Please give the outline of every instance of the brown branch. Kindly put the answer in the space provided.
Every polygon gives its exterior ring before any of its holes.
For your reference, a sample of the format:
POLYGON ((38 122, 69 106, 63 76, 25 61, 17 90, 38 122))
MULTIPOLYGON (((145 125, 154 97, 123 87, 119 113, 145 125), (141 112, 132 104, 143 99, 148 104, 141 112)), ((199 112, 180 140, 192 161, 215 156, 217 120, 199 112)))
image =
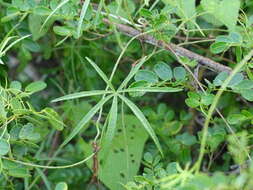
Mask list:
POLYGON ((167 43, 163 41, 155 39, 153 36, 145 34, 141 35, 142 32, 131 27, 123 24, 115 23, 104 17, 103 22, 106 24, 111 25, 111 24, 115 25, 118 30, 124 34, 128 36, 133 37, 139 35, 137 38, 138 39, 149 44, 156 46, 160 48, 163 48, 169 51, 173 50, 178 56, 184 56, 190 58, 190 59, 198 61, 198 63, 214 71, 219 72, 225 71, 226 72, 230 72, 233 70, 229 67, 223 65, 210 59, 193 52, 186 49, 182 47, 180 47, 175 44, 171 43, 167 43))
POLYGON ((92 167, 93 173, 92 178, 90 183, 93 184, 99 185, 97 184, 99 184, 98 175, 99 168, 98 157, 98 153, 100 148, 97 143, 96 141, 92 143, 94 156, 93 157, 93 169, 92 167))

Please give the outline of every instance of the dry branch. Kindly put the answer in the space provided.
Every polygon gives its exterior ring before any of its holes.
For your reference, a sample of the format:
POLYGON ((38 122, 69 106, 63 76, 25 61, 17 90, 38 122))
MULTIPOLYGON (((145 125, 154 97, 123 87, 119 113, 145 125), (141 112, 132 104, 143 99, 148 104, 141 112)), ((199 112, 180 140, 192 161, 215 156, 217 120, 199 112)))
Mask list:
POLYGON ((196 61, 203 66, 208 68, 214 71, 219 72, 225 71, 226 72, 230 72, 233 70, 229 67, 223 65, 210 59, 193 52, 186 49, 182 47, 180 47, 175 44, 171 43, 167 43, 163 41, 155 39, 153 36, 145 34, 141 35, 142 32, 132 27, 128 26, 127 25, 113 22, 106 18, 102 19, 106 24, 110 25, 112 24, 116 26, 119 31, 128 36, 133 37, 139 35, 137 38, 138 39, 149 44, 156 46, 160 48, 163 48, 171 52, 175 53, 180 56, 184 56, 196 61))

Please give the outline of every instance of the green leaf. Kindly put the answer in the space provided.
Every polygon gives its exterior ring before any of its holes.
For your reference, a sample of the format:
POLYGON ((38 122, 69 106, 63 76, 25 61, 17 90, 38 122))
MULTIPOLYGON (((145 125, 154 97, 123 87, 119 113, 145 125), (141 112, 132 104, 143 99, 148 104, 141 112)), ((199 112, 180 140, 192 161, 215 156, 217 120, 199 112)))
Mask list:
MULTIPOLYGON (((123 190, 124 188, 121 184, 125 184, 134 178, 138 173, 143 155, 144 146, 148 138, 148 134, 138 119, 133 115, 124 114, 122 118, 119 116, 117 123, 117 130, 115 136, 109 150, 101 149, 98 154, 99 164, 99 171, 98 176, 101 181, 111 190, 123 190), (108 155, 106 160, 100 155, 106 154, 103 152, 106 151, 108 155)), ((85 142, 84 140, 80 139, 78 145, 82 148, 85 155, 86 156, 90 155, 93 151, 92 145, 85 142)), ((92 169, 92 159, 87 164, 90 169, 92 169)))
POLYGON ((210 50, 211 52, 215 54, 221 53, 222 52, 228 49, 229 47, 229 45, 227 43, 223 42, 216 42, 212 44, 211 43, 210 50))
POLYGON ((216 37, 216 42, 221 42, 235 44, 233 43, 238 44, 242 43, 242 37, 239 33, 235 32, 231 32, 230 34, 226 36, 224 35, 216 37))
MULTIPOLYGON (((15 45, 21 41, 31 36, 30 34, 28 35, 23 36, 18 39, 14 41, 3 50, 2 53, 0 50, 0 56, 5 55, 7 52, 8 51, 15 45)), ((6 46, 1 47, 0 45, 0 49, 4 48, 6 46)), ((7 39, 15 38, 16 37, 11 37, 7 39)))
POLYGON ((17 8, 11 7, 7 9, 9 10, 7 11, 10 11, 7 15, 1 18, 1 22, 4 23, 9 21, 15 18, 21 14, 21 13, 17 8))
POLYGON ((85 15, 90 2, 90 0, 85 0, 83 4, 80 16, 78 23, 77 32, 77 38, 80 38, 82 32, 81 29, 82 31, 82 26, 85 15))
POLYGON ((237 46, 235 49, 236 61, 237 62, 239 63, 242 59, 243 53, 242 47, 241 46, 237 46))
POLYGON ((51 108, 45 108, 43 111, 46 115, 50 124, 57 130, 62 130, 64 126, 63 122, 61 118, 55 110, 51 108))
POLYGON ((177 81, 185 80, 186 76, 186 70, 182 67, 175 67, 173 70, 174 76, 177 81))
POLYGON ((141 9, 139 15, 140 13, 140 16, 148 18, 151 18, 152 16, 152 12, 150 10, 143 8, 141 9))
POLYGON ((29 123, 25 125, 24 125, 21 129, 19 133, 19 137, 20 139, 24 139, 28 140, 35 141, 39 139, 40 139, 40 134, 35 132, 34 133, 34 128, 33 124, 29 123))
POLYGON ((191 67, 195 67, 198 63, 196 60, 192 60, 187 57, 180 57, 180 61, 187 65, 191 67))
POLYGON ((11 176, 18 178, 24 178, 31 177, 31 175, 29 173, 28 169, 24 168, 12 168, 14 169, 9 169, 7 173, 10 177, 11 176))
POLYGON ((72 28, 71 28, 67 26, 54 26, 53 29, 54 33, 61 36, 71 36, 72 34, 72 28))
POLYGON ((180 135, 177 135, 176 138, 178 140, 183 144, 187 146, 191 146, 197 143, 197 140, 195 136, 189 134, 189 133, 186 132, 180 135))
POLYGON ((0 139, 0 156, 6 155, 10 150, 10 145, 8 141, 4 139, 0 139))
POLYGON ((52 10, 46 7, 42 6, 37 6, 39 7, 35 7, 33 10, 33 13, 37 15, 45 16, 50 14, 52 11, 52 10))
POLYGON ((10 85, 10 88, 17 89, 15 90, 21 91, 22 85, 19 81, 12 81, 10 85))
POLYGON ((178 15, 179 16, 185 20, 195 20, 194 15, 196 14, 195 5, 195 0, 164 0, 162 1, 166 4, 170 4, 170 5, 175 7, 177 11, 176 11, 178 15))
POLYGON ((205 94, 201 95, 201 103, 207 106, 212 104, 213 100, 215 96, 212 94, 205 94))
MULTIPOLYGON (((144 88, 150 86, 150 84, 148 82, 144 81, 137 81, 133 82, 131 85, 130 84, 128 89, 133 88, 144 88)), ((133 97, 137 97, 142 96, 146 93, 144 92, 135 91, 133 92, 129 92, 129 95, 133 97)), ((122 91, 118 91, 121 92, 122 92, 122 91)), ((122 90, 124 91, 126 90, 122 90)))
POLYGON ((221 86, 228 76, 228 73, 226 72, 222 72, 218 74, 213 81, 213 84, 216 86, 221 86))
POLYGON ((45 82, 41 81, 37 81, 32 83, 30 83, 27 87, 26 85, 25 91, 30 93, 34 93, 42 90, 46 88, 47 86, 47 84, 45 82))
POLYGON ((155 72, 158 76, 160 78, 163 80, 171 80, 173 76, 172 70, 171 70, 170 66, 169 66, 165 63, 163 62, 161 62, 159 63, 154 66, 154 70, 155 72))
POLYGON ((145 117, 139 108, 131 101, 125 97, 121 95, 119 95, 119 96, 133 112, 140 121, 153 140, 161 154, 163 155, 163 153, 158 139, 155 133, 150 124, 145 117))
POLYGON ((244 163, 248 157, 249 151, 248 136, 247 131, 241 131, 241 132, 234 134, 229 135, 227 139, 228 143, 228 149, 231 155, 233 155, 233 157, 232 157, 236 163, 240 165, 244 163))
POLYGON ((11 36, 13 37, 5 37, 0 44, 0 57, 4 55, 3 52, 7 45, 10 41, 16 38, 16 36, 11 36))
POLYGON ((222 36, 217 36, 215 40, 217 42, 230 43, 231 43, 231 38, 230 40, 229 36, 225 35, 220 35, 222 36))
POLYGON ((131 70, 127 76, 121 84, 118 89, 118 90, 122 90, 127 84, 134 76, 139 70, 141 67, 145 62, 147 58, 147 56, 146 56, 142 58, 139 63, 131 68, 131 70))
POLYGON ((188 97, 191 98, 195 99, 200 100, 200 94, 197 92, 191 92, 191 91, 187 93, 188 97))
POLYGON ((241 81, 237 84, 233 86, 233 89, 240 90, 252 89, 253 87, 253 81, 251 80, 246 79, 242 81, 241 81))
POLYGON ((245 99, 249 101, 253 101, 253 89, 245 89, 247 90, 243 90, 242 89, 241 94, 245 99))
POLYGON ((175 121, 170 122, 167 124, 166 124, 168 127, 168 134, 171 135, 177 135, 175 134, 179 133, 183 126, 183 123, 175 120, 175 121))
POLYGON ((169 87, 132 87, 134 88, 129 88, 124 90, 118 91, 121 92, 179 92, 183 90, 184 89, 169 87))
POLYGON ((40 176, 42 178, 43 182, 48 190, 51 190, 51 186, 49 180, 48 180, 46 175, 44 173, 40 168, 35 168, 37 172, 40 176))
POLYGON ((45 17, 40 15, 33 14, 29 14, 28 21, 29 26, 29 30, 30 30, 32 34, 33 40, 37 40, 46 34, 55 20, 55 18, 51 18, 44 26, 42 29, 40 29, 42 25, 45 20, 45 17), (36 23, 35 21, 36 19, 36 23))
POLYGON ((7 113, 5 109, 5 105, 2 99, 0 99, 0 121, 3 120, 5 120, 7 116, 7 113))
POLYGON ((217 19, 225 25, 231 30, 234 30, 239 14, 240 4, 240 0, 201 0, 201 4, 206 11, 207 11, 211 14, 217 19))
POLYGON ((238 84, 243 81, 244 77, 245 76, 241 73, 236 73, 231 80, 228 85, 230 87, 232 87, 238 84))
POLYGON ((168 175, 176 174, 178 172, 177 169, 177 163, 175 162, 171 162, 167 165, 166 170, 168 175))
POLYGON ((19 178, 22 178, 31 177, 29 173, 29 171, 27 167, 23 165, 19 164, 16 163, 8 160, 3 160, 3 169, 6 171, 7 175, 19 178))
POLYGON ((137 81, 145 81, 149 83, 156 83, 158 82, 158 78, 156 74, 154 72, 147 70, 139 70, 136 74, 134 78, 136 82, 137 81))
POLYGON ((106 150, 108 150, 110 146, 115 135, 117 125, 118 109, 118 97, 115 95, 113 99, 113 101, 110 112, 109 117, 108 125, 107 126, 105 135, 103 144, 103 148, 106 150))
POLYGON ((76 93, 71 94, 57 98, 51 101, 52 102, 56 102, 68 100, 80 98, 85 97, 100 95, 103 95, 113 93, 113 91, 99 90, 95 90, 91 91, 84 91, 76 93))
POLYGON ((189 107, 194 108, 198 107, 200 104, 199 100, 192 98, 187 98, 185 101, 185 102, 189 107))
POLYGON ((77 125, 73 130, 67 137, 61 145, 61 147, 62 147, 72 140, 84 127, 91 119, 102 106, 111 98, 112 98, 113 95, 110 95, 106 97, 107 98, 102 99, 88 112, 77 125))
POLYGON ((144 2, 145 6, 149 6, 149 4, 150 0, 144 0, 144 2))
POLYGON ((39 44, 30 39, 24 39, 22 43, 24 48, 25 48, 31 52, 35 52, 36 53, 41 51, 41 48, 39 44))
POLYGON ((55 190, 68 190, 68 187, 66 183, 64 182, 61 182, 57 183, 57 184, 55 188, 55 190))
POLYGON ((88 61, 90 63, 100 76, 113 91, 114 89, 114 88, 111 82, 104 73, 92 60, 87 57, 85 57, 88 61))
POLYGON ((150 152, 146 152, 144 155, 144 160, 149 163, 152 164, 153 160, 153 157, 151 153, 150 152))
POLYGON ((41 31, 44 27, 54 14, 56 11, 57 13, 57 9, 58 10, 70 0, 65 0, 63 1, 59 4, 58 5, 50 14, 45 20, 43 24, 41 25, 40 30, 41 31))
POLYGON ((237 124, 241 122, 246 120, 247 118, 247 117, 241 114, 231 114, 230 116, 229 114, 228 120, 229 124, 237 124))

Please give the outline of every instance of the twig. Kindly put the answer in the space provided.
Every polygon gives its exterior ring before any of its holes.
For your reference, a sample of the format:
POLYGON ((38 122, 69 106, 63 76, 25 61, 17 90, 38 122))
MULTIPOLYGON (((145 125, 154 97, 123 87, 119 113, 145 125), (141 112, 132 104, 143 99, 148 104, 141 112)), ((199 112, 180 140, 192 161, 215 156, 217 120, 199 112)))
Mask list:
POLYGON ((141 31, 137 30, 132 27, 125 25, 126 24, 115 23, 104 17, 103 22, 106 24, 111 25, 111 24, 115 25, 118 30, 124 34, 131 37, 134 36, 140 35, 140 36, 136 38, 138 39, 149 44, 151 44, 158 47, 163 48, 169 51, 173 50, 178 56, 184 56, 194 60, 198 61, 198 63, 214 71, 219 72, 223 72, 223 71, 227 72, 231 72, 233 70, 229 67, 223 65, 208 58, 202 56, 186 49, 182 47, 177 46, 176 44, 171 43, 167 43, 163 41, 155 39, 153 36, 145 34, 141 35, 141 31))
POLYGON ((98 175, 99 168, 98 157, 98 153, 100 148, 95 140, 92 144, 93 148, 94 157, 93 158, 93 175, 90 183, 93 184, 99 185, 97 184, 99 184, 98 175))

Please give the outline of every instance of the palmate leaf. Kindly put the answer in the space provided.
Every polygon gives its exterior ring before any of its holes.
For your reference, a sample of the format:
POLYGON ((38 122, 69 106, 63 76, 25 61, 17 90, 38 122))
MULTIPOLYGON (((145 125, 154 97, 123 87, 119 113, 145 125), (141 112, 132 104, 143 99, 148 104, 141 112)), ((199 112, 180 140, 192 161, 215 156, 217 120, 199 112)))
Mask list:
POLYGON ((153 140, 161 154, 163 155, 163 153, 161 147, 161 146, 157 137, 155 133, 150 124, 141 111, 134 103, 127 98, 121 95, 118 96, 126 103, 126 104, 132 111, 135 115, 140 121, 153 140))
POLYGON ((115 134, 116 128, 117 119, 118 115, 118 98, 116 94, 113 99, 113 101, 110 112, 109 117, 108 125, 106 131, 104 141, 103 148, 106 150, 108 150, 109 146, 110 146, 112 141, 115 134))
MULTIPOLYGON (((89 63, 90 63, 100 76, 113 91, 114 89, 114 88, 112 84, 109 80, 105 74, 92 60, 87 57, 86 58, 89 63)), ((82 59, 81 56, 80 58, 82 59)))
POLYGON ((61 145, 61 147, 62 147, 72 140, 83 128, 90 120, 96 113, 109 99, 113 97, 113 95, 110 95, 106 97, 107 98, 102 99, 89 111, 77 125, 74 129, 70 134, 64 141, 61 145))
POLYGON ((75 99, 85 97, 93 96, 98 95, 102 95, 106 94, 113 93, 113 91, 99 90, 95 90, 91 91, 84 91, 76 93, 70 94, 69 94, 65 96, 60 97, 53 100, 50 102, 57 102, 67 100, 75 99))
POLYGON ((166 87, 142 87, 144 88, 139 87, 135 87, 133 88, 129 88, 118 92, 178 92, 184 90, 180 88, 166 87))

